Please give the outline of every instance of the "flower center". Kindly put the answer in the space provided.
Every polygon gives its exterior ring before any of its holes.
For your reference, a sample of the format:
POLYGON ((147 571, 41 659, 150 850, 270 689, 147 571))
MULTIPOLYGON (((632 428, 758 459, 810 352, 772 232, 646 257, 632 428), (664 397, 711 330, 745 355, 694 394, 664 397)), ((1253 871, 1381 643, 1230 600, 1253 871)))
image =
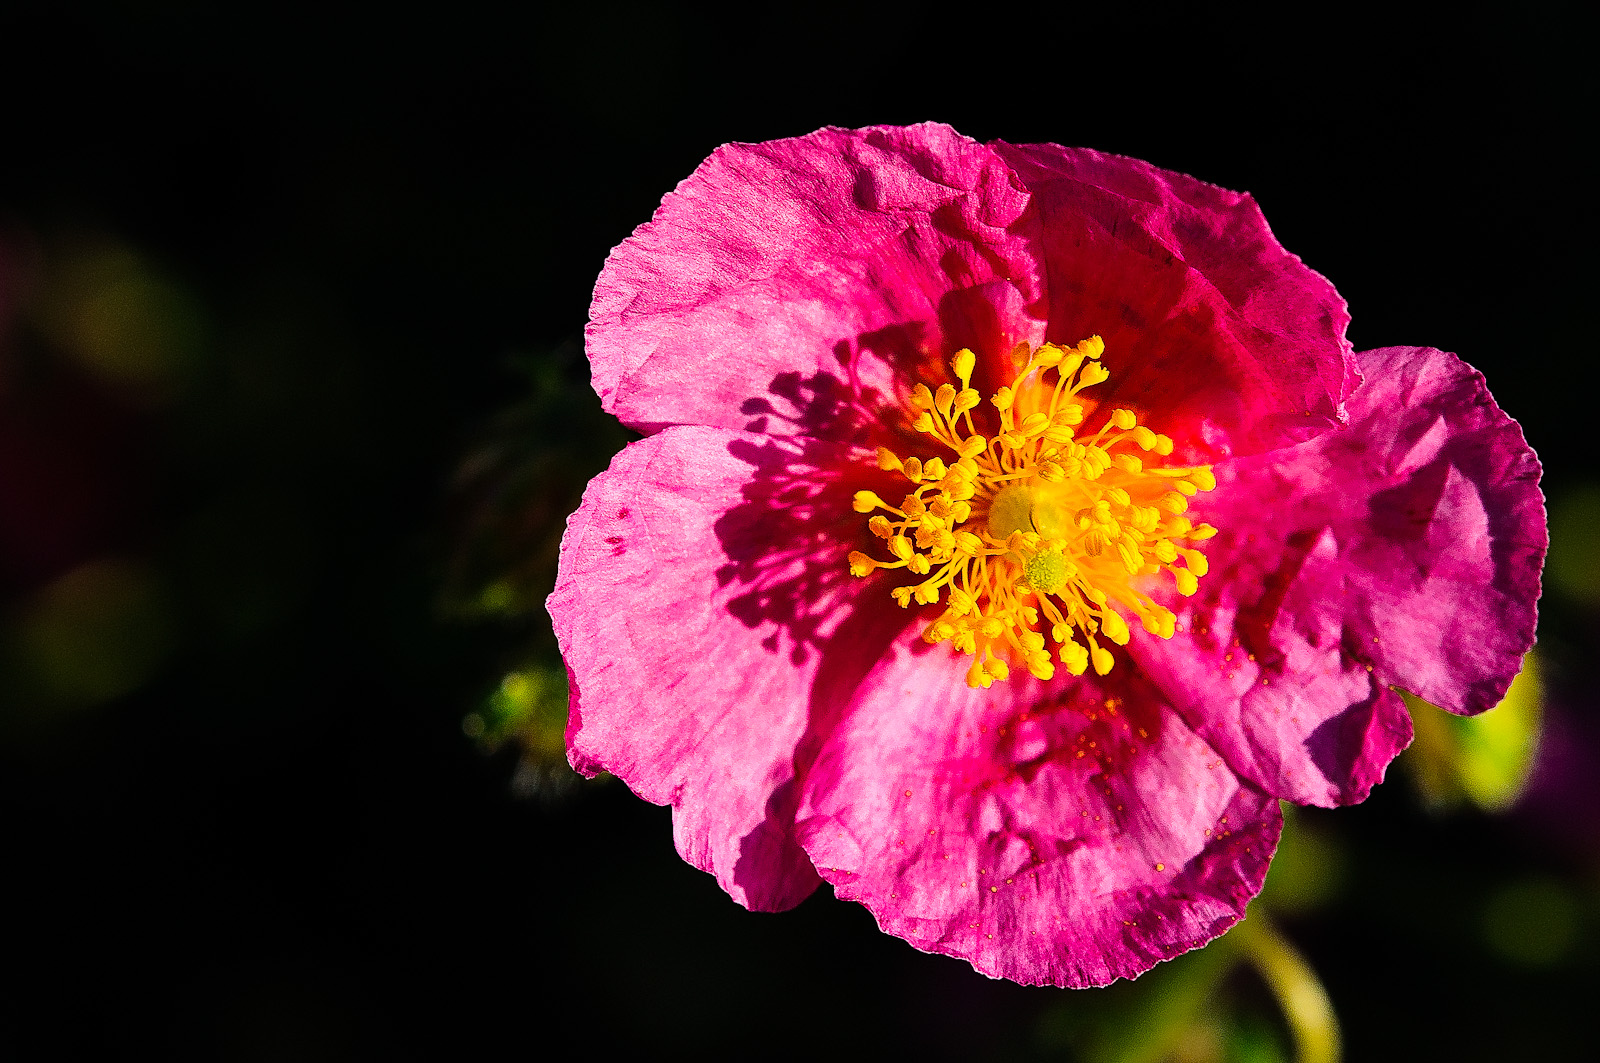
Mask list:
POLYGON ((1175 616, 1140 587, 1165 570, 1181 595, 1192 595, 1208 566, 1202 553, 1189 544, 1217 534, 1211 525, 1194 525, 1184 516, 1188 496, 1216 486, 1209 466, 1167 468, 1148 465, 1142 454, 1171 455, 1173 440, 1140 424, 1132 410, 1114 409, 1093 437, 1075 437, 1090 409, 1079 393, 1107 379, 1101 338, 1095 335, 1073 347, 1020 345, 1011 353, 1017 376, 988 400, 998 412, 999 431, 987 437, 975 429, 972 412, 983 400, 968 384, 977 360, 970 350, 959 351, 950 364, 961 386, 916 384, 910 400, 918 412, 913 427, 949 452, 949 457, 902 458, 886 448, 878 450, 879 468, 903 473, 915 487, 895 508, 870 491, 856 492, 854 506, 894 559, 881 561, 857 550, 848 558, 852 575, 902 567, 923 580, 890 591, 902 607, 945 602, 945 609, 922 633, 928 643, 949 641, 956 650, 975 657, 966 681, 985 688, 1009 674, 1007 659, 1021 662, 1040 680, 1052 679, 1055 667, 1046 637, 1071 675, 1082 675, 1090 664, 1103 676, 1113 668, 1114 657, 1099 639, 1126 646, 1131 635, 1123 611, 1136 615, 1147 632, 1165 639, 1173 636, 1175 616))

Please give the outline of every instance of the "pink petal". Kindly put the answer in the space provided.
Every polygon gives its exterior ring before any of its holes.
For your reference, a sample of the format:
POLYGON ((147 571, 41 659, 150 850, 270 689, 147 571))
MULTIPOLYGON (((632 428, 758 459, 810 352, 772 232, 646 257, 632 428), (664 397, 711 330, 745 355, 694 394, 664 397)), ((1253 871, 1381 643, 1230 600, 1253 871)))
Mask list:
POLYGON ((1343 421, 1345 400, 1359 379, 1344 334, 1349 319, 1345 303, 1329 282, 1278 245, 1253 199, 1141 161, 1053 144, 1017 145, 995 142, 992 146, 1013 166, 1034 198, 1044 237, 1036 253, 1047 263, 1049 339, 1070 344, 1094 332, 1105 338, 1111 381, 1094 396, 1098 402, 1145 411, 1153 428, 1187 442, 1195 460, 1216 460, 1302 441, 1343 421))
POLYGON ((1218 746, 1241 774, 1279 797, 1325 806, 1362 800, 1410 737, 1410 721, 1393 688, 1404 688, 1454 712, 1477 713, 1499 702, 1533 640, 1540 567, 1547 540, 1537 462, 1516 424, 1494 405, 1479 374, 1450 354, 1424 348, 1386 348, 1357 355, 1366 383, 1350 398, 1350 425, 1298 447, 1218 466, 1216 491, 1196 497, 1191 513, 1223 530, 1206 551, 1212 566, 1198 597, 1179 608, 1183 630, 1169 642, 1145 639, 1135 647, 1139 660, 1199 733, 1218 746))
POLYGON ((840 376, 845 363, 859 387, 890 395, 906 387, 919 359, 946 357, 961 345, 1003 351, 1019 340, 1042 340, 1043 324, 1024 309, 1040 300, 1039 272, 1027 240, 1012 231, 1028 207, 1028 196, 992 149, 932 123, 905 128, 827 129, 796 139, 722 146, 664 200, 656 215, 611 253, 596 287, 586 339, 595 387, 607 409, 642 432, 673 423, 743 428, 750 408, 782 377, 840 376))
POLYGON ((760 436, 696 427, 676 427, 628 446, 590 486, 563 539, 561 571, 549 607, 573 686, 567 744, 573 767, 588 774, 608 769, 648 801, 673 805, 676 842, 685 859, 711 873, 736 900, 750 908, 773 910, 794 906, 814 889, 819 880, 791 835, 795 751, 810 727, 808 696, 826 655, 829 669, 849 668, 855 659, 876 660, 909 619, 882 594, 856 607, 869 582, 850 578, 844 556, 862 532, 862 517, 850 510, 852 470, 863 467, 856 452, 819 441, 788 449, 760 436), (846 617, 867 629, 839 641, 835 630, 846 617))
POLYGON ((1159 961, 1210 940, 1236 922, 1260 886, 1281 825, 1278 803, 1245 783, 1165 705, 1158 691, 1125 666, 1102 680, 1065 680, 1042 685, 1024 675, 982 692, 967 689, 962 676, 970 659, 925 646, 911 634, 857 688, 814 688, 834 714, 806 777, 798 821, 800 841, 839 896, 866 904, 884 931, 903 937, 919 949, 966 958, 982 973, 1026 983, 1090 987, 1141 973, 1159 961))

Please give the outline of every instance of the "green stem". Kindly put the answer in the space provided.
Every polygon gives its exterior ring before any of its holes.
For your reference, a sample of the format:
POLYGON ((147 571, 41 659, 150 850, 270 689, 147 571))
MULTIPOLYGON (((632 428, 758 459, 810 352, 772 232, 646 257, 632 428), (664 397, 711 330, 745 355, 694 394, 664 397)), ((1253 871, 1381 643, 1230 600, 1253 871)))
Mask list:
POLYGON ((1271 922, 1259 905, 1255 905, 1229 936, 1236 940, 1242 952, 1256 968, 1274 995, 1284 1015, 1296 1044, 1298 1063, 1338 1063, 1341 1057, 1340 1037, 1337 1020, 1326 992, 1311 966, 1271 922))

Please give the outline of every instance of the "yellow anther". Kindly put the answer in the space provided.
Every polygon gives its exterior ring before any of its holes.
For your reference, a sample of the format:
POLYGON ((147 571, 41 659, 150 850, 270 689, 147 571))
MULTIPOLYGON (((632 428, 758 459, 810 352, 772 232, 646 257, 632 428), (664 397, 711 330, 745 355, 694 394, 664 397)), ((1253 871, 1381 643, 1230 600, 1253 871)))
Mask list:
POLYGON ((950 364, 952 370, 965 388, 968 384, 976 363, 976 357, 970 349, 964 348, 957 352, 950 364))
POLYGON ((890 590, 902 607, 944 605, 921 636, 974 657, 967 681, 985 688, 1019 666, 1043 681, 1055 676, 1058 662, 1069 674, 1108 673, 1115 663, 1111 647, 1129 644, 1134 616, 1148 637, 1172 638, 1177 619, 1149 595, 1160 585, 1150 577, 1169 572, 1179 594, 1193 594, 1206 570, 1205 556, 1185 544, 1217 534, 1208 524, 1195 528, 1185 516, 1187 496, 1216 486, 1209 467, 1165 468, 1158 459, 1172 453, 1172 440, 1140 424, 1132 409, 1110 409, 1096 435, 1079 442, 1073 432, 1086 419, 1079 393, 1107 379, 1099 336, 1072 347, 1019 345, 1010 354, 1011 382, 995 391, 987 407, 969 383, 978 361, 973 351, 959 350, 948 363, 962 386, 917 384, 910 391, 913 425, 939 452, 904 457, 884 447, 876 455, 880 470, 902 473, 916 486, 896 510, 871 491, 856 492, 853 504, 893 560, 876 560, 859 551, 850 553, 850 573, 861 577, 877 569, 905 569, 921 581, 890 590))
POLYGON ((1151 634, 1164 639, 1171 639, 1175 629, 1175 616, 1171 611, 1159 606, 1155 606, 1144 610, 1141 614, 1141 621, 1145 630, 1151 634))
POLYGON ((1041 434, 1052 424, 1048 415, 1043 413, 1035 413, 1027 416, 1020 425, 1022 434, 1026 436, 1036 436, 1041 434))
POLYGON ((1051 443, 1062 444, 1068 443, 1074 438, 1074 430, 1070 427, 1053 423, 1044 433, 1044 439, 1051 443))
POLYGON ((862 490, 855 493, 852 507, 856 513, 868 513, 878 508, 890 509, 874 492, 862 490))

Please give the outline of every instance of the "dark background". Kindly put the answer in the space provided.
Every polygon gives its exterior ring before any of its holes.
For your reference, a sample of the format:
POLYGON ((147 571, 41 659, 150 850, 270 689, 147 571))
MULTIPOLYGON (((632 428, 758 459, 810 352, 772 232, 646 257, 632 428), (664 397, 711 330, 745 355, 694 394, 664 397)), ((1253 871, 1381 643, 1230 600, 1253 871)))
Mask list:
MULTIPOLYGON (((9 641, 0 688, 0 821, 7 900, 0 902, 0 1053, 21 1058, 117 1057, 137 1047, 174 1059, 381 1059, 549 1053, 574 1038, 584 1051, 1072 1058, 1071 1025, 1096 996, 1015 987, 877 933, 867 912, 820 893, 788 915, 747 914, 673 853, 668 815, 613 784, 567 785, 547 760, 462 733, 508 669, 549 658, 548 624, 534 607, 565 508, 623 440, 588 391, 579 343, 593 281, 605 256, 714 146, 844 126, 941 119, 974 138, 1088 144, 1254 193, 1282 243, 1332 280, 1351 305, 1356 347, 1419 343, 1456 351, 1479 368, 1544 460, 1552 499, 1594 478, 1594 60, 1566 7, 1460 7, 1434 25, 1325 9, 1246 13, 977 5, 938 18, 920 6, 782 5, 725 16, 597 2, 505 14, 461 2, 415 13, 172 2, 0 8, 0 349, 0 581, 9 641), (52 692, 26 677, 39 604, 66 574, 109 557, 102 582, 129 602, 136 663, 98 689, 52 692), (181 358, 109 374, 76 357, 50 313, 93 268, 128 269, 162 307, 181 358), (480 593, 495 565, 521 568, 492 608, 480 593)), ((1337 902, 1286 925, 1328 984, 1353 1058, 1569 1059, 1595 1026, 1597 808, 1560 805, 1552 817, 1433 811, 1394 776, 1361 808, 1304 816, 1345 853, 1337 902), (1486 898, 1521 881, 1556 882, 1577 904, 1567 947, 1536 963, 1494 952, 1480 931, 1486 898)), ((1592 729, 1593 608, 1548 595, 1542 637, 1552 694, 1577 735, 1592 729)), ((1270 1015, 1258 985, 1230 991, 1270 1015)))

